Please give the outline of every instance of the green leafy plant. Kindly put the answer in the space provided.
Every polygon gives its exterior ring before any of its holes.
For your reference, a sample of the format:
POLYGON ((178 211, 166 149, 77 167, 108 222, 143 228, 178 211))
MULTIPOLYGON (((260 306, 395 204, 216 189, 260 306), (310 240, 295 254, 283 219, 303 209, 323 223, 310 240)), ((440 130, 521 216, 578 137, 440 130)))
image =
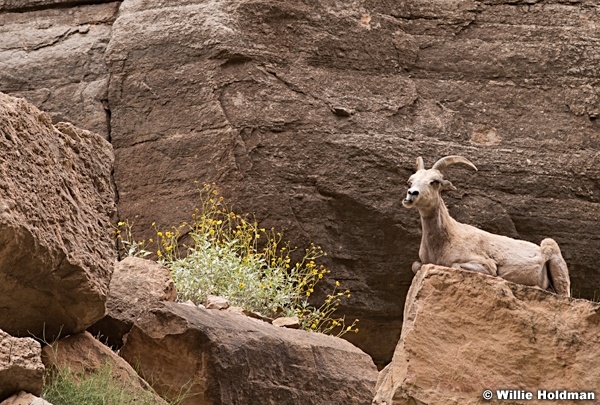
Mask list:
MULTIPOLYGON (((283 235, 273 229, 260 228, 256 221, 236 213, 225 205, 224 198, 220 196, 214 185, 205 185, 200 190, 200 205, 192 215, 192 220, 166 231, 157 230, 155 223, 156 239, 156 254, 159 261, 169 269, 176 285, 180 302, 190 300, 196 304, 204 303, 208 295, 217 295, 227 298, 234 305, 258 312, 268 317, 297 316, 302 329, 340 336, 348 332, 358 332, 357 320, 347 323, 345 317, 335 314, 343 299, 350 298, 350 290, 340 290, 340 283, 336 281, 333 291, 328 294, 321 305, 316 306, 310 303, 316 285, 331 272, 316 262, 327 254, 318 246, 312 244, 301 253, 283 240, 283 235)), ((145 245, 130 241, 123 241, 124 234, 130 238, 131 232, 121 232, 121 243, 125 246, 145 249, 145 245)), ((135 249, 127 255, 138 255, 135 249)))

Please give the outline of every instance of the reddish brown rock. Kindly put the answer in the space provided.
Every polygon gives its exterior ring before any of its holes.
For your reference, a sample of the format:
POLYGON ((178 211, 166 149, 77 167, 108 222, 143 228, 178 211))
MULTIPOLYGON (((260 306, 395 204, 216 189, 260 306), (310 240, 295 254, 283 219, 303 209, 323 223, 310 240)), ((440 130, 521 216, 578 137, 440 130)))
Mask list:
POLYGON ((183 401, 183 405, 202 404, 262 404, 267 405, 292 404, 370 404, 377 372, 369 356, 344 340, 321 334, 276 327, 262 321, 231 313, 197 308, 177 303, 164 303, 142 316, 127 336, 121 354, 129 363, 138 365, 140 373, 163 398, 182 390, 190 395, 183 401))
POLYGON ((493 399, 498 399, 496 390, 505 389, 522 390, 533 393, 533 401, 512 400, 491 402, 501 404, 548 403, 538 400, 537 390, 567 390, 599 393, 600 389, 600 372, 597 368, 600 344, 600 304, 584 300, 567 298, 535 288, 511 283, 499 278, 472 272, 427 265, 417 273, 409 292, 405 308, 402 334, 391 364, 380 373, 374 405, 439 404, 481 404, 483 391, 492 389, 493 399))
POLYGON ((157 405, 166 405, 166 402, 155 394, 152 389, 136 372, 129 364, 110 349, 98 341, 87 331, 58 340, 43 348, 42 357, 45 367, 57 369, 65 367, 78 374, 83 374, 96 372, 108 365, 116 383, 119 383, 142 396, 152 395, 157 405))
POLYGON ((7 0, 0 3, 0 91, 27 99, 39 108, 48 112, 53 122, 68 121, 81 128, 93 131, 107 138, 110 131, 109 104, 107 94, 109 73, 104 62, 104 52, 111 35, 111 26, 115 18, 120 2, 76 0, 7 0))
POLYGON ((107 311, 106 316, 88 329, 95 335, 98 335, 112 347, 121 347, 123 343, 123 336, 128 333, 139 315, 151 308, 158 302, 165 301, 175 301, 177 294, 174 283, 167 268, 153 261, 134 257, 127 257, 116 264, 110 284, 110 289, 106 305, 107 311))
POLYGON ((0 402, 21 391, 25 391, 37 395, 41 395, 45 368, 41 359, 41 347, 39 343, 31 338, 15 338, 0 329, 0 402))
POLYGON ((280 327, 284 327, 294 329, 299 329, 300 325, 299 320, 297 316, 292 316, 294 317, 281 317, 273 320, 272 323, 275 326, 280 327))
POLYGON ((113 158, 111 145, 96 134, 76 128, 69 124, 52 125, 50 117, 22 99, 14 98, 0 93, 0 308, 0 328, 16 336, 34 336, 50 340, 59 334, 64 335, 84 330, 104 315, 106 298, 115 255, 114 243, 111 234, 110 216, 114 213, 114 194, 111 178, 113 158))
POLYGON ((230 305, 229 301, 225 298, 217 296, 212 295, 208 295, 206 299, 205 307, 208 309, 227 310, 230 306, 230 305))
POLYGON ((119 3, 81 5, 89 1, 43 0, 13 0, 0 3, 0 90, 22 94, 60 118, 111 137, 117 150, 116 182, 120 193, 120 213, 150 233, 153 220, 168 226, 187 219, 198 198, 193 181, 215 182, 240 211, 255 213, 265 226, 286 230, 294 245, 304 246, 312 241, 326 248, 332 276, 354 292, 344 311, 350 318, 361 318, 361 332, 349 336, 382 364, 390 360, 401 326, 402 310, 420 240, 418 218, 399 206, 416 155, 424 156, 427 162, 454 153, 466 156, 481 169, 476 175, 456 172, 453 179, 459 190, 448 195, 448 205, 453 216, 489 230, 538 243, 547 236, 557 239, 570 269, 574 296, 593 298, 600 278, 596 269, 600 186, 596 152, 600 146, 600 92, 597 79, 600 59, 597 1, 417 0, 368 0, 363 2, 242 0, 224 2, 192 0, 169 4, 136 0, 124 0, 112 28, 119 3))
POLYGON ((527 2, 461 0, 453 2, 422 0, 399 1, 373 0, 364 2, 194 1, 168 5, 137 0, 127 0, 122 5, 106 55, 110 71, 111 133, 117 156, 115 176, 120 193, 119 208, 123 218, 136 218, 136 225, 151 232, 152 221, 169 226, 187 219, 198 198, 193 182, 215 182, 240 212, 254 213, 264 226, 284 229, 294 245, 320 244, 329 254, 327 261, 333 280, 342 280, 353 296, 343 309, 349 318, 361 318, 361 332, 349 337, 382 364, 390 359, 400 330, 403 304, 412 277, 411 264, 417 257, 420 235, 419 215, 400 207, 416 156, 423 156, 429 165, 443 155, 460 154, 472 160, 480 170, 476 175, 457 169, 447 175, 459 189, 446 197, 452 216, 490 231, 539 243, 545 236, 557 239, 570 269, 574 296, 592 298, 599 283, 597 240, 599 236, 600 170, 597 154, 600 143, 598 68, 600 57, 598 22, 600 10, 594 0, 527 2))

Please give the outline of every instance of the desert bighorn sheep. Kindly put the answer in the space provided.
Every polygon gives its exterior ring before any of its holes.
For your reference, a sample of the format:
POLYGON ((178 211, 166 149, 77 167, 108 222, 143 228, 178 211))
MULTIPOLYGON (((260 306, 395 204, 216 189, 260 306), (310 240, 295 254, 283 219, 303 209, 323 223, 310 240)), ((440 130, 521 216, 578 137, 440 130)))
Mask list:
POLYGON ((447 156, 438 160, 430 169, 425 169, 422 157, 417 158, 416 172, 408 179, 409 189, 403 203, 406 208, 418 208, 422 225, 422 236, 419 254, 420 262, 413 263, 413 271, 417 272, 422 264, 432 264, 468 270, 501 277, 512 282, 554 290, 559 295, 570 297, 570 280, 567 266, 562 256, 558 244, 552 239, 544 239, 539 246, 533 243, 487 232, 470 225, 458 222, 450 216, 441 196, 441 190, 457 190, 450 181, 444 179, 442 172, 449 166, 455 164, 463 164, 477 170, 473 163, 461 156, 447 156))

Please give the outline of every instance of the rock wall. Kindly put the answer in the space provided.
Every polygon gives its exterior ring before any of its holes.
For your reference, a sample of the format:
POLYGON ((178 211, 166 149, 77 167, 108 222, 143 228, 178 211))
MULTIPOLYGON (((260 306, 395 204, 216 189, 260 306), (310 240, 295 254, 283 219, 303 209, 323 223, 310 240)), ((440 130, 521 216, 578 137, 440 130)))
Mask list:
POLYGON ((50 114, 54 122, 69 121, 77 126, 108 137, 110 130, 110 120, 107 94, 109 73, 104 62, 104 52, 110 38, 111 28, 120 2, 79 0, 0 0, 0 91, 25 98, 50 114))
POLYGON ((30 97, 40 105, 49 93, 45 108, 92 129, 104 125, 116 151, 115 177, 119 193, 120 216, 147 230, 153 220, 168 226, 188 218, 198 196, 193 182, 215 182, 241 212, 253 212, 265 225, 287 230, 287 237, 300 246, 312 240, 325 248, 332 276, 354 292, 344 312, 360 319, 362 332, 351 338, 381 364, 390 360, 400 328, 404 301, 412 276, 409 265, 417 257, 420 229, 417 214, 399 206, 416 156, 423 155, 428 165, 445 154, 464 154, 481 169, 476 175, 455 169, 447 175, 459 189, 445 198, 453 216, 488 230, 537 242, 548 235, 558 240, 570 269, 574 297, 594 297, 599 284, 598 261, 600 174, 597 151, 600 144, 600 87, 598 80, 600 61, 600 7, 595 0, 564 1, 478 0, 437 1, 331 0, 284 2, 268 0, 184 1, 174 5, 135 0, 123 0, 115 20, 116 3, 77 5, 40 0, 2 5, 0 36, 11 39, 16 31, 36 33, 26 41, 5 46, 0 88, 30 97), (84 9, 98 22, 89 25, 60 22, 65 10, 77 15, 84 9), (54 68, 77 65, 76 86, 67 75, 54 68), (110 109, 110 125, 102 124, 103 108, 110 109), (50 27, 34 28, 36 20, 49 21, 50 27), (18 13, 10 11, 11 4, 21 4, 18 13), (88 94, 81 87, 99 89, 88 94), (73 93, 82 102, 73 104, 73 93))

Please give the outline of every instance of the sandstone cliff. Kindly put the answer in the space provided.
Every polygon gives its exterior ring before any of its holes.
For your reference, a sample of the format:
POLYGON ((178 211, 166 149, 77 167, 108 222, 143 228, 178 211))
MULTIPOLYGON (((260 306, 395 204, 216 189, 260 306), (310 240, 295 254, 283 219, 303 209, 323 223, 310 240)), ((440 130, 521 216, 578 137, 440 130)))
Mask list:
POLYGON ((443 155, 455 153, 469 157, 481 170, 476 174, 456 171, 449 175, 459 189, 446 197, 453 216, 489 230, 537 242, 549 235, 558 241, 571 271, 574 297, 597 296, 600 176, 597 151, 600 146, 598 65, 600 61, 600 7, 595 0, 458 0, 454 2, 365 0, 341 2, 331 0, 286 2, 267 0, 187 1, 166 4, 136 0, 108 3, 103 1, 9 0, 0 3, 0 90, 22 95, 50 111, 55 120, 66 119, 111 138, 116 152, 115 177, 119 193, 119 214, 148 229, 152 221, 170 225, 188 217, 197 197, 192 181, 215 182, 241 211, 252 212, 267 225, 287 230, 289 238, 299 245, 313 241, 325 247, 335 279, 343 280, 354 294, 344 312, 361 319, 362 332, 352 338, 381 364, 390 360, 401 323, 403 304, 412 276, 409 264, 418 256, 419 226, 416 214, 399 206, 416 155, 424 155, 429 163, 443 155))

